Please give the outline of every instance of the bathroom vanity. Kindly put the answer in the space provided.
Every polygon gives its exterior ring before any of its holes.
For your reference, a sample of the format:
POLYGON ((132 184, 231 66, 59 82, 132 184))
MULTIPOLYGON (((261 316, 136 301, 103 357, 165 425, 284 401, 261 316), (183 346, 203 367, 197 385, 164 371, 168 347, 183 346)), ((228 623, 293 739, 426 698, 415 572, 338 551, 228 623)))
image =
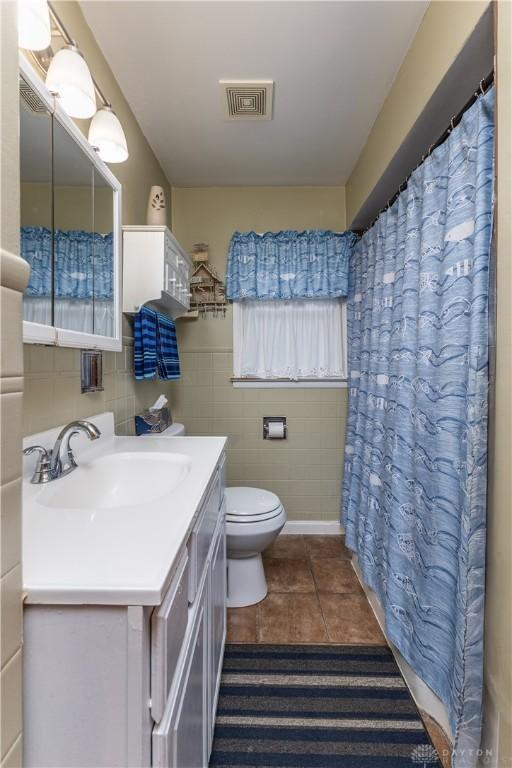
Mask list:
MULTIPOLYGON (((25 766, 110 766, 149 766, 187 768, 207 766, 211 748, 226 629, 226 563, 224 505, 224 437, 135 438, 114 436, 112 413, 90 418, 102 432, 101 438, 89 444, 85 436, 77 435, 73 447, 79 467, 70 475, 43 485, 29 484, 34 458, 24 458, 24 582, 26 597, 24 617, 24 760, 25 766)), ((25 443, 52 446, 57 429, 26 438, 25 443)))

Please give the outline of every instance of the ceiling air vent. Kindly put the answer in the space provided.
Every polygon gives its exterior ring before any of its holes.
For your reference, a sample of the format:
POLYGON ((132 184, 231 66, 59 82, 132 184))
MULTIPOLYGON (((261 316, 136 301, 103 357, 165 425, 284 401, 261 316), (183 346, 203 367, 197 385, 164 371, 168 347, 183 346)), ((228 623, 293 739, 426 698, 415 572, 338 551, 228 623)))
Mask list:
POLYGON ((272 120, 273 90, 274 82, 270 80, 259 81, 247 80, 230 81, 223 80, 219 81, 223 96, 226 118, 230 120, 272 120))

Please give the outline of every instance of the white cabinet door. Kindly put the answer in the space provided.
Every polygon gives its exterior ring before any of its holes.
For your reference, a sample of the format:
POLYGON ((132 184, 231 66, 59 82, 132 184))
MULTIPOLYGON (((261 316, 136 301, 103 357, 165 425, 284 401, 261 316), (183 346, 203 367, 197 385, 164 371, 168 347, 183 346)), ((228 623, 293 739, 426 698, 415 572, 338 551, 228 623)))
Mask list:
POLYGON ((209 661, 209 690, 208 701, 209 711, 208 715, 209 727, 209 752, 212 744, 218 693, 221 673, 226 633, 226 594, 227 590, 226 579, 226 544, 224 514, 223 508, 221 522, 217 532, 217 538, 212 557, 210 569, 210 589, 209 608, 210 612, 209 641, 210 646, 209 661))
POLYGON ((177 768, 198 768, 206 765, 205 752, 205 695, 206 647, 205 638, 206 620, 205 605, 200 608, 200 617, 195 640, 192 651, 191 659, 175 724, 173 729, 175 762, 171 764, 177 768))
POLYGON ((153 767, 158 768, 205 768, 207 763, 206 752, 208 731, 207 726, 206 678, 207 662, 207 642, 206 633, 207 627, 206 584, 203 584, 193 630, 188 639, 188 648, 185 660, 181 682, 176 696, 170 699, 159 726, 153 730, 153 767))
POLYGON ((175 673, 177 663, 185 636, 188 622, 188 558, 186 550, 178 567, 161 605, 153 611, 152 618, 151 645, 151 713, 156 723, 160 722, 175 673))

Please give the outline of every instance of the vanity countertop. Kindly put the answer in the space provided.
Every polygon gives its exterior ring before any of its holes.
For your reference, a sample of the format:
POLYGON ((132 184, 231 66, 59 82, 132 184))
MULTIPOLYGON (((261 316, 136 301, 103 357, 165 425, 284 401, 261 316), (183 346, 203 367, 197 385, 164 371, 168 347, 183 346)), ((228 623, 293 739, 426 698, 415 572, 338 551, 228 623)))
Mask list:
MULTIPOLYGON (((114 436, 113 414, 102 414, 89 419, 100 428, 102 436, 92 443, 83 434, 73 437, 73 449, 79 466, 72 474, 44 485, 34 485, 29 482, 34 466, 34 457, 24 458, 23 497, 23 576, 26 603, 50 604, 159 605, 177 564, 177 557, 185 544, 215 468, 225 448, 226 437, 130 437, 114 436), (77 479, 79 471, 87 472, 99 458, 132 454, 155 454, 163 457, 171 455, 190 464, 189 472, 173 490, 156 498, 113 507, 89 508, 81 500, 57 507, 42 503, 55 490, 66 494, 66 485, 77 479)), ((52 447, 58 428, 24 439, 24 447, 35 444, 52 447)))

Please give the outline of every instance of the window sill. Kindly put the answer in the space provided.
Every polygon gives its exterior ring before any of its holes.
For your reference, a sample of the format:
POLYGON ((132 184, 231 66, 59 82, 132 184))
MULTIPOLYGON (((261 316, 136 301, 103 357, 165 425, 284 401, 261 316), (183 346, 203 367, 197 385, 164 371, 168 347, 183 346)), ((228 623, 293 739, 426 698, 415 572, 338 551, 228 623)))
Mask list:
POLYGON ((311 388, 347 388, 347 379, 303 379, 299 380, 281 379, 233 378, 230 380, 234 388, 254 388, 258 389, 275 388, 290 388, 288 389, 311 388))

